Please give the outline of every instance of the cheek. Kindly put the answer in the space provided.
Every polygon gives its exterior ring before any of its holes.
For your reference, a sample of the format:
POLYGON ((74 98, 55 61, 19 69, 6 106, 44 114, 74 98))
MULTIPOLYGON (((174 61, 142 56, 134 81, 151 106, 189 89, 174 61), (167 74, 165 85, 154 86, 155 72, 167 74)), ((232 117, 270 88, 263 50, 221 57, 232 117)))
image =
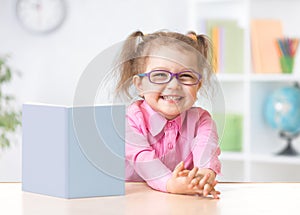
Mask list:
POLYGON ((147 91, 149 92, 144 92, 144 96, 145 100, 150 101, 155 101, 159 99, 160 97, 160 93, 158 93, 154 91, 147 91))
POLYGON ((154 85, 148 82, 144 82, 142 83, 143 85, 142 90, 143 88, 143 93, 146 97, 146 95, 154 97, 159 95, 161 92, 163 88, 162 86, 158 85, 154 85))
POLYGON ((198 92, 197 88, 191 88, 187 90, 187 94, 188 93, 190 98, 195 101, 197 98, 197 92, 198 92))

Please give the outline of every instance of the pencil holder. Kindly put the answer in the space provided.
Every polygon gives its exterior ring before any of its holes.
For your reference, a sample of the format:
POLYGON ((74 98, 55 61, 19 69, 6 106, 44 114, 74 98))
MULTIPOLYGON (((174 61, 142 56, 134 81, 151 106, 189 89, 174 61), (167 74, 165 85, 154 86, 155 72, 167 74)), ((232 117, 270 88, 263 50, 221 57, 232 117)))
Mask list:
POLYGON ((282 73, 291 74, 293 71, 294 61, 294 57, 288 56, 282 56, 281 58, 280 56, 280 61, 281 69, 282 73))

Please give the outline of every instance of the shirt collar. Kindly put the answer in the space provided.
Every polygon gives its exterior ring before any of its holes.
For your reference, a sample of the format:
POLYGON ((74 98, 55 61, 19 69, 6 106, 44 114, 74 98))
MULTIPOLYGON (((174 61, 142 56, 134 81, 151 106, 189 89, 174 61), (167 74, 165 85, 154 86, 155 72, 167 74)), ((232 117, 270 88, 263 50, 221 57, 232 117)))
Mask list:
POLYGON ((177 128, 179 133, 186 115, 186 111, 185 111, 179 115, 179 116, 172 120, 168 120, 163 116, 157 112, 152 109, 147 103, 146 101, 143 101, 141 105, 142 109, 143 109, 144 115, 146 122, 148 128, 153 137, 159 134, 164 128, 167 122, 175 122, 177 128))

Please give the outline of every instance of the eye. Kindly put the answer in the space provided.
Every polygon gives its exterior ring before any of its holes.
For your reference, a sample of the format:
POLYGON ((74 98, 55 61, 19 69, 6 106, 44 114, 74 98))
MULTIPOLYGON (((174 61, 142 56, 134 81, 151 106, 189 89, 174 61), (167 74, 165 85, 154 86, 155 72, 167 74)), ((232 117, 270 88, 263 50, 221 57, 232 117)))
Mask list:
POLYGON ((164 71, 152 71, 151 74, 151 78, 156 79, 168 79, 170 74, 168 72, 164 71))
POLYGON ((192 78, 194 77, 190 74, 182 74, 181 73, 180 78, 192 78))
POLYGON ((198 79, 198 77, 195 73, 188 71, 186 72, 182 72, 179 76, 180 79, 185 80, 191 80, 198 79))
POLYGON ((154 72, 150 75, 153 77, 168 77, 168 74, 165 72, 159 71, 161 72, 157 71, 155 72, 154 72))

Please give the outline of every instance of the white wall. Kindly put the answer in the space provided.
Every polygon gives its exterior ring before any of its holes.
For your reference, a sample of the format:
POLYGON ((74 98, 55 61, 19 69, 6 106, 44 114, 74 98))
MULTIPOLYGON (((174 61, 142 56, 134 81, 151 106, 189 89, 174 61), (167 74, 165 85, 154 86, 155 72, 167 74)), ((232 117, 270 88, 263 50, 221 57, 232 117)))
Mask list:
MULTIPOLYGON (((19 105, 25 102, 38 102, 71 105, 73 96, 78 79, 85 68, 94 57, 104 49, 114 44, 123 40, 132 32, 139 29, 147 33, 161 29, 166 29, 187 32, 186 26, 187 18, 185 1, 177 0, 147 0, 143 1, 139 0, 111 0, 107 1, 99 0, 66 0, 68 5, 68 14, 65 22, 62 27, 55 32, 47 35, 34 35, 24 30, 19 24, 16 18, 15 11, 15 6, 16 0, 0 0, 0 54, 10 53, 11 57, 10 63, 13 68, 22 72, 22 78, 15 78, 13 84, 6 89, 17 96, 19 105)), ((21 181, 21 137, 18 141, 11 148, 0 153, 0 181, 21 181)))

